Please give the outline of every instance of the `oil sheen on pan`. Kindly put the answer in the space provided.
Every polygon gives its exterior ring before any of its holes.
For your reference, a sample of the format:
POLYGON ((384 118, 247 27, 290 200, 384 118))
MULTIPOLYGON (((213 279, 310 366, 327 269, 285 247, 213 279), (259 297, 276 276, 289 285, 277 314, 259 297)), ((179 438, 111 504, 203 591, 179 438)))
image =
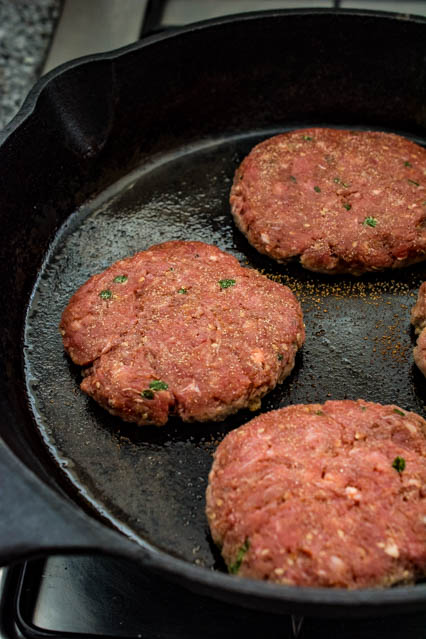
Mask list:
POLYGON ((210 537, 205 516, 205 492, 214 449, 228 432, 264 412, 292 404, 322 403, 329 399, 359 399, 397 406, 424 415, 424 378, 412 362, 414 338, 410 332, 409 315, 424 277, 424 266, 420 264, 390 272, 366 274, 360 278, 314 274, 295 264, 282 265, 258 253, 235 226, 229 209, 229 194, 235 170, 256 143, 279 132, 268 129, 259 133, 186 147, 134 172, 73 214, 57 234, 36 284, 27 317, 25 340, 25 355, 28 390, 37 427, 68 482, 68 489, 133 537, 142 538, 172 554, 206 567, 226 568, 210 537), (260 408, 254 413, 245 408, 221 423, 207 422, 197 427, 172 418, 166 428, 137 428, 108 413, 80 391, 81 368, 70 363, 57 330, 64 307, 75 291, 94 273, 101 272, 117 260, 169 240, 204 241, 232 254, 244 267, 253 267, 274 281, 289 286, 302 305, 307 338, 287 379, 264 397, 260 408))

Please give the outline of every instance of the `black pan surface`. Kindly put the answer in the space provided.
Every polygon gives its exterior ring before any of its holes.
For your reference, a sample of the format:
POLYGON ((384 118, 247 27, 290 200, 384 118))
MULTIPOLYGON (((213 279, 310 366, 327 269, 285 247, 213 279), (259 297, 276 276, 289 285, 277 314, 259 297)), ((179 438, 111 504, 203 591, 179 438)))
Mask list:
POLYGON ((421 282, 426 276, 425 266, 359 278, 322 276, 304 271, 296 264, 280 266, 253 250, 233 224, 229 211, 228 197, 234 169, 254 144, 275 132, 268 130, 183 147, 136 170, 77 210, 58 232, 38 278, 28 310, 25 334, 26 379, 37 426, 42 438, 80 496, 120 528, 169 553, 206 567, 224 569, 209 537, 204 513, 207 478, 215 447, 228 431, 250 420, 255 414, 290 404, 348 398, 395 404, 424 415, 424 381, 412 363, 413 336, 410 332, 409 313, 421 282), (63 308, 74 291, 92 274, 101 271, 114 261, 157 243, 173 239, 190 239, 212 243, 235 255, 242 264, 261 270, 270 277, 289 286, 298 295, 304 311, 307 334, 306 343, 288 380, 263 399, 262 408, 254 414, 245 410, 221 423, 184 425, 177 418, 164 428, 134 426, 108 414, 79 390, 80 371, 65 355, 57 328, 63 308))

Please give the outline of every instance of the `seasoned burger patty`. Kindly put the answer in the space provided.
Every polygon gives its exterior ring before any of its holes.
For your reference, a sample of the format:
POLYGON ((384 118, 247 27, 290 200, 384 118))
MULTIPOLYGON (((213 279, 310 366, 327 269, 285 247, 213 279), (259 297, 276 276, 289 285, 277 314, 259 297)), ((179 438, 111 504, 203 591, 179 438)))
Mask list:
POLYGON ((426 301, 426 281, 420 287, 418 294, 418 299, 411 312, 411 322, 419 336, 413 352, 415 363, 424 375, 426 376, 426 301))
POLYGON ((291 585, 353 588, 391 585, 400 582, 411 582, 426 573, 426 422, 418 415, 404 411, 396 406, 345 400, 311 405, 295 405, 264 414, 228 434, 217 449, 207 488, 207 515, 213 539, 219 547, 231 573, 291 585))
POLYGON ((230 197, 231 208, 236 224, 257 250, 281 262, 300 255, 300 263, 308 269, 325 273, 350 273, 358 275, 364 272, 404 266, 426 258, 426 150, 402 137, 390 133, 311 128, 277 135, 255 146, 236 171, 230 197))
POLYGON ((254 270, 241 267, 236 259, 213 246, 197 242, 173 241, 158 245, 114 264, 105 271, 90 278, 72 297, 62 316, 60 327, 65 348, 75 363, 88 367, 81 388, 111 413, 138 424, 165 425, 170 414, 177 414, 185 421, 221 420, 242 407, 258 408, 262 396, 285 378, 293 368, 295 355, 304 340, 304 328, 301 308, 292 292, 286 287, 271 281, 254 270))

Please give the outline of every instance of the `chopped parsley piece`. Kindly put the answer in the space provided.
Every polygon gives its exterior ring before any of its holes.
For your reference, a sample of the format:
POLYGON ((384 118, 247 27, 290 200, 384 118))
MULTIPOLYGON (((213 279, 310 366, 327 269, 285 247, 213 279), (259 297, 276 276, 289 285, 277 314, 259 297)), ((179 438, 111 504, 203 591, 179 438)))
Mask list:
POLYGON ((339 177, 335 177, 333 181, 337 184, 341 183, 340 182, 340 178, 339 177))
POLYGON ((314 190, 319 193, 320 191, 321 193, 321 190, 319 186, 314 186, 314 190))
POLYGON ((396 408, 392 411, 395 413, 401 416, 405 416, 405 413, 400 410, 396 408))
POLYGON ((399 456, 397 456, 394 460, 392 464, 392 467, 399 473, 400 473, 405 469, 406 465, 405 459, 399 456))
POLYGON ((154 398, 154 393, 152 390, 148 389, 147 389, 143 391, 142 391, 141 395, 145 398, 151 400, 154 398))
POLYGON ((239 548, 235 562, 228 567, 228 571, 232 574, 237 574, 240 568, 243 561, 244 557, 250 546, 249 539, 247 538, 242 546, 239 548))
POLYGON ((165 382, 160 380, 155 380, 151 382, 150 381, 149 388, 155 391, 162 390, 167 390, 169 385, 165 382))
POLYGON ((218 281, 219 284, 221 289, 225 289, 235 285, 236 284, 236 280, 232 279, 223 279, 218 281))
POLYGON ((320 410, 316 411, 315 410, 315 414, 320 416, 324 416, 324 412, 320 410))
POLYGON ((413 185, 417 187, 419 186, 419 183, 411 179, 407 179, 408 182, 413 185))
POLYGON ((312 137, 307 135, 303 135, 303 140, 308 141, 312 141, 313 138, 312 137))
POLYGON ((367 225, 371 227, 375 227, 377 225, 378 221, 376 218, 372 217, 368 217, 364 219, 363 225, 367 225))
POLYGON ((116 276, 113 281, 115 283, 126 283, 128 279, 129 278, 125 275, 118 275, 120 276, 116 276))
POLYGON ((290 176, 290 180, 295 183, 297 182, 297 180, 295 176, 291 175, 290 176))
POLYGON ((352 208, 350 204, 349 203, 345 203, 344 205, 343 203, 343 207, 348 211, 352 208))
POLYGON ((362 411, 366 411, 367 409, 367 407, 363 406, 361 408, 362 411))
POLYGON ((277 359, 280 361, 284 360, 283 359, 283 355, 282 353, 278 353, 277 355, 277 359))
POLYGON ((412 167, 412 165, 409 161, 405 161, 404 164, 405 167, 412 167))
POLYGON ((187 289, 182 287, 183 288, 180 288, 177 292, 180 294, 185 294, 187 293, 187 289))
POLYGON ((110 299, 111 299, 112 295, 112 292, 109 290, 102 290, 99 294, 100 297, 105 300, 110 299))

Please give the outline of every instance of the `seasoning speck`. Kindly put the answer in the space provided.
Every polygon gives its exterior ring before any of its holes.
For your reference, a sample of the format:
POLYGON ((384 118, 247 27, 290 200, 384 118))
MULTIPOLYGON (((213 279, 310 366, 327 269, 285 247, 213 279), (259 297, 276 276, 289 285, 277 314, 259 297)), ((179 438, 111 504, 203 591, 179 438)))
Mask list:
POLYGON ((129 278, 125 275, 118 275, 120 276, 116 276, 113 281, 115 283, 126 283, 128 279, 129 278))
POLYGON ((314 190, 318 193, 322 191, 321 190, 319 186, 314 186, 314 190))
POLYGON ((100 297, 105 300, 111 299, 112 295, 112 292, 109 290, 102 290, 99 294, 100 297))

